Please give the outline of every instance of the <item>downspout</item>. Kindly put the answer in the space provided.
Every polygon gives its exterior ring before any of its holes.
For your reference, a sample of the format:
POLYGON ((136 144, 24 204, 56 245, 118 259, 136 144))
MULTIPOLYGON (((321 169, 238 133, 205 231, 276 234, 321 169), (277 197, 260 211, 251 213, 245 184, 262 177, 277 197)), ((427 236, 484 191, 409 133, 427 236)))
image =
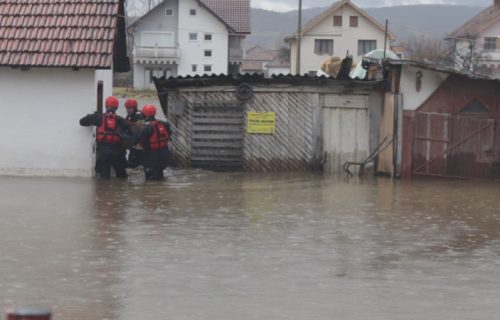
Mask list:
POLYGON ((400 65, 398 68, 392 71, 393 79, 392 78, 393 84, 394 103, 393 136, 393 173, 395 179, 399 179, 401 175, 402 145, 402 114, 403 98, 400 93, 400 86, 401 72, 402 68, 400 65))

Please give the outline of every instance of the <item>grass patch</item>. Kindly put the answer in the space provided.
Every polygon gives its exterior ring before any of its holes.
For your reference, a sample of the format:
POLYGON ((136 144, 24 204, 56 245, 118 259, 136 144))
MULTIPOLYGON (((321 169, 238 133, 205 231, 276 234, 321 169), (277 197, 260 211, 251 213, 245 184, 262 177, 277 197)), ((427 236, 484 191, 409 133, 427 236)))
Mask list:
POLYGON ((156 90, 136 90, 132 88, 122 87, 114 87, 113 90, 113 95, 122 98, 132 97, 137 98, 157 98, 158 96, 156 90))

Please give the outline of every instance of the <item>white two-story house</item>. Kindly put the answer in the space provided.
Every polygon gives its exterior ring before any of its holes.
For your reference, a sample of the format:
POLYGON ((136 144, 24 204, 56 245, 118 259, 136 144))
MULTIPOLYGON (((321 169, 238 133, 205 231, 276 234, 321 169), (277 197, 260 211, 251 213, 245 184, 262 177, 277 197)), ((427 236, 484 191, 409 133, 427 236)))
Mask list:
POLYGON ((487 72, 491 74, 500 75, 500 0, 493 0, 492 5, 484 10, 451 33, 446 39, 451 42, 453 51, 452 51, 454 63, 456 68, 463 71, 480 72, 487 72))
POLYGON ((239 73, 244 56, 244 44, 246 36, 251 33, 250 18, 250 0, 165 0, 131 25, 128 30, 133 42, 133 60, 134 88, 140 89, 153 87, 153 77, 187 76, 191 75, 239 73))
MULTIPOLYGON (((337 56, 343 58, 348 54, 352 55, 355 63, 359 61, 363 55, 375 49, 383 49, 385 41, 385 27, 349 0, 341 0, 334 3, 325 11, 304 25, 301 31, 300 74, 313 73, 318 71, 323 63, 331 56, 337 56)), ((297 74, 297 56, 298 48, 297 33, 284 39, 290 44, 291 54, 290 58, 292 74, 297 74)), ((390 48, 390 41, 395 39, 394 34, 388 32, 387 44, 387 48, 390 48)))

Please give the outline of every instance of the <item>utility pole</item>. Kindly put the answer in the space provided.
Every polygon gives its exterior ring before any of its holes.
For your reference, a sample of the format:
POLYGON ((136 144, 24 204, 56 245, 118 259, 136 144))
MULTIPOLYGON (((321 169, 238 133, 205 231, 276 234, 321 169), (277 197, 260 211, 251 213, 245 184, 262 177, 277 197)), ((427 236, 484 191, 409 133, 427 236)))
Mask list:
POLYGON ((385 29, 385 34, 384 47, 384 51, 383 58, 385 61, 387 54, 386 55, 387 50, 388 34, 388 20, 386 20, 385 29))
POLYGON ((297 40, 297 54, 296 69, 296 73, 297 75, 301 75, 301 65, 300 67, 301 59, 301 40, 302 20, 302 0, 299 0, 298 15, 298 19, 297 40))

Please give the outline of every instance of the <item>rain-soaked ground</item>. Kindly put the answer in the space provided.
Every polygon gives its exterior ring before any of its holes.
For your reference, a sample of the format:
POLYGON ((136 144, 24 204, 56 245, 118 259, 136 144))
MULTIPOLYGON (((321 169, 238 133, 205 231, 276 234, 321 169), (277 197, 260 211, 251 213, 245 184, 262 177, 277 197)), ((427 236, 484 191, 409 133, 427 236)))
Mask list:
POLYGON ((53 310, 55 320, 72 319, 91 320, 186 319, 313 319, 366 320, 447 319, 488 320, 500 317, 500 183, 469 181, 428 181, 396 182, 386 179, 349 180, 313 174, 274 174, 214 173, 202 171, 169 171, 169 179, 162 183, 145 183, 139 173, 127 181, 105 182, 87 179, 0 178, 0 308, 19 306, 43 306, 53 310))

